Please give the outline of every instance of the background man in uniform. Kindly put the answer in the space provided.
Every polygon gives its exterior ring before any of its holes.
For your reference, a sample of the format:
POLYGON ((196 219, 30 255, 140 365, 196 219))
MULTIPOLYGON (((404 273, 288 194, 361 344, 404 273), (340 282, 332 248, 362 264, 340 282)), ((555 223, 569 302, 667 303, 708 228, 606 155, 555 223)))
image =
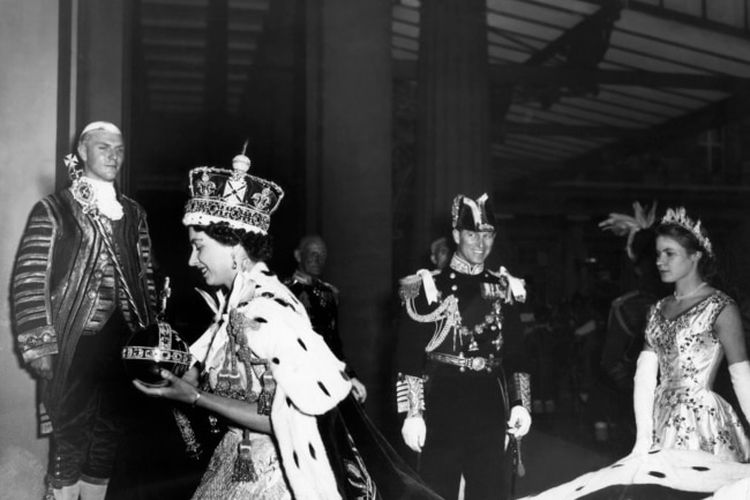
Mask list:
POLYGON ((401 433, 408 447, 421 454, 418 471, 427 484, 446 499, 458 497, 460 477, 465 476, 465 500, 510 498, 512 461, 507 450, 512 450, 514 441, 527 433, 530 427, 528 377, 514 371, 520 360, 522 328, 516 304, 525 299, 523 281, 513 277, 502 267, 496 272, 485 268, 484 263, 491 251, 496 234, 494 217, 486 194, 475 200, 459 194, 454 200, 452 214, 452 235, 457 247, 446 269, 429 272, 424 270, 401 280, 400 294, 406 313, 401 319, 398 353, 399 377, 397 385, 398 411, 406 413, 401 433))
MULTIPOLYGON (((325 243, 321 237, 316 235, 309 235, 302 238, 294 252, 294 256, 298 265, 293 275, 284 283, 304 305, 307 311, 314 330, 323 337, 328 346, 338 358, 345 361, 343 350, 342 341, 338 331, 338 301, 339 291, 332 285, 321 279, 327 258, 327 249, 325 243)), ((366 400, 367 394, 366 388, 358 379, 352 368, 347 363, 347 374, 351 377, 352 385, 352 394, 358 402, 362 403, 366 400)))
POLYGON ((85 127, 79 138, 77 153, 84 165, 81 171, 73 154, 65 158, 73 181, 71 186, 41 200, 33 207, 20 243, 12 279, 13 318, 20 354, 27 368, 41 381, 43 432, 51 432, 52 439, 48 475, 55 499, 103 499, 112 470, 116 448, 123 430, 123 389, 131 387, 123 372, 120 352, 129 335, 152 320, 155 301, 150 255, 151 247, 145 213, 139 205, 116 189, 114 181, 123 163, 125 147, 120 129, 110 122, 93 122, 85 127))
POLYGON ((440 237, 432 242, 430 246, 430 260, 436 269, 443 269, 448 263, 452 254, 447 237, 440 237))

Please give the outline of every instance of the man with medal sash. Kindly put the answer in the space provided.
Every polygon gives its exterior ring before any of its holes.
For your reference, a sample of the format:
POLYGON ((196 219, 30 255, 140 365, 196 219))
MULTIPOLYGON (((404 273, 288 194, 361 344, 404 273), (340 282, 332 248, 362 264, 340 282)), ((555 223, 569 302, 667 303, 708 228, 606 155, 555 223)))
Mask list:
POLYGON ((456 244, 456 249, 446 269, 433 271, 421 270, 400 280, 399 294, 405 310, 399 329, 397 399, 399 413, 406 413, 401 433, 407 446, 420 455, 418 471, 427 484, 445 498, 457 498, 461 476, 465 479, 465 500, 510 498, 514 457, 518 458, 518 440, 528 432, 531 422, 530 412, 529 375, 520 371, 522 360, 522 331, 517 303, 525 301, 524 281, 514 277, 503 267, 496 271, 485 268, 485 262, 491 251, 496 235, 495 220, 487 194, 475 200, 463 195, 455 196, 452 208, 452 236, 456 244))

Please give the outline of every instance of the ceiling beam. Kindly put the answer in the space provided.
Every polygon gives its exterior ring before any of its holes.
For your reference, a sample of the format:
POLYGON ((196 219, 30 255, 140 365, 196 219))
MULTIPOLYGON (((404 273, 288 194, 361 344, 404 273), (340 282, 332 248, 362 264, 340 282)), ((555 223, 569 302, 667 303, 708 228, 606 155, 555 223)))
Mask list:
MULTIPOLYGON (((701 89, 733 92, 747 85, 750 79, 720 75, 696 74, 665 72, 642 71, 573 69, 558 67, 533 67, 509 64, 500 66, 496 65, 490 67, 490 78, 492 85, 504 87, 518 84, 563 87, 576 86, 593 82, 602 85, 616 85, 689 89, 701 89)), ((416 80, 417 66, 416 61, 393 61, 394 77, 399 79, 416 80)))
POLYGON ((688 193, 698 193, 720 197, 731 195, 740 195, 745 201, 750 200, 750 186, 740 185, 713 185, 684 183, 667 185, 661 184, 652 184, 641 182, 619 182, 597 181, 585 181, 573 180, 553 182, 544 188, 551 189, 579 190, 595 197, 598 192, 600 196, 609 197, 612 191, 624 191, 646 193, 656 192, 681 194, 688 193))
POLYGON ((528 66, 538 66, 560 54, 567 54, 569 50, 577 45, 580 37, 584 34, 592 30, 597 30, 606 25, 612 23, 617 18, 622 7, 622 3, 617 0, 601 0, 595 3, 601 7, 598 11, 590 15, 575 26, 569 29, 562 35, 550 43, 542 49, 536 52, 523 63, 528 66))
POLYGON ((506 120, 501 127, 501 131, 503 134, 519 134, 535 136, 558 136, 584 138, 587 137, 621 137, 640 132, 638 129, 621 127, 605 126, 572 126, 567 124, 557 123, 525 123, 506 120))
POLYGON ((632 155, 650 151, 657 151, 679 139, 720 127, 728 123, 750 115, 750 85, 746 85, 745 88, 728 98, 712 104, 689 114, 671 119, 656 126, 628 136, 614 144, 608 145, 572 159, 565 163, 581 171, 596 168, 602 164, 603 158, 625 158, 632 155))
MULTIPOLYGON (((664 20, 676 22, 683 26, 694 28, 736 37, 746 39, 750 38, 750 31, 723 23, 680 12, 672 9, 657 6, 638 0, 628 0, 624 7, 628 10, 641 13, 664 20)), ((582 0, 587 3, 601 5, 601 0, 582 0)))
POLYGON ((585 83, 594 83, 602 85, 620 85, 654 87, 664 87, 688 89, 705 89, 733 91, 747 84, 749 80, 737 77, 665 72, 610 70, 595 69, 595 70, 546 67, 530 67, 515 65, 513 66, 492 66, 491 71, 491 80, 493 84, 502 85, 521 83, 528 85, 538 85, 563 87, 576 86, 585 83))

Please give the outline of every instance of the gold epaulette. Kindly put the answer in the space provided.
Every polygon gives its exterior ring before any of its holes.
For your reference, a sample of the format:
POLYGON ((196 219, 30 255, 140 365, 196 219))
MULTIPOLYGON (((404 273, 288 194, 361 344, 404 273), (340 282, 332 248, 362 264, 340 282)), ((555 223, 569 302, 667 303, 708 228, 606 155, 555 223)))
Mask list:
POLYGON ((498 271, 488 270, 489 273, 495 277, 503 279, 507 281, 513 300, 509 296, 508 301, 510 302, 514 301, 521 302, 525 302, 526 296, 525 281, 510 274, 505 267, 501 266, 498 271))
POLYGON ((433 303, 438 299, 438 294, 435 288, 434 278, 440 274, 441 270, 437 269, 429 271, 422 269, 413 274, 405 277, 399 280, 400 287, 399 292, 402 301, 413 300, 420 294, 420 290, 424 287, 428 303, 433 303))
POLYGON ((416 298, 419 294, 422 284, 422 278, 416 274, 412 274, 400 279, 399 282, 399 296, 402 301, 410 300, 416 298))
POLYGON ((339 289, 335 286, 328 282, 321 280, 321 284, 322 283, 328 287, 336 297, 338 297, 340 293, 339 294, 339 289))
POLYGON ((487 268, 486 269, 491 275, 495 277, 500 278, 504 276, 506 276, 510 273, 504 273, 500 272, 500 270, 497 271, 487 268))

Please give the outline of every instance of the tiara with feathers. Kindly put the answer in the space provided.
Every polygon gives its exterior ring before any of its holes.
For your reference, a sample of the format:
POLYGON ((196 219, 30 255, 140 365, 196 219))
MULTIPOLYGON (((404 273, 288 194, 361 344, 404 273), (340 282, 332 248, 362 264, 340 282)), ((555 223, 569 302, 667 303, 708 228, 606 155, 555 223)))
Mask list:
POLYGON ((714 256, 711 240, 702 232, 702 224, 700 220, 693 221, 690 217, 687 216, 686 210, 684 207, 668 208, 666 213, 661 220, 661 224, 671 224, 679 226, 688 231, 696 238, 701 246, 706 250, 709 255, 714 256))

